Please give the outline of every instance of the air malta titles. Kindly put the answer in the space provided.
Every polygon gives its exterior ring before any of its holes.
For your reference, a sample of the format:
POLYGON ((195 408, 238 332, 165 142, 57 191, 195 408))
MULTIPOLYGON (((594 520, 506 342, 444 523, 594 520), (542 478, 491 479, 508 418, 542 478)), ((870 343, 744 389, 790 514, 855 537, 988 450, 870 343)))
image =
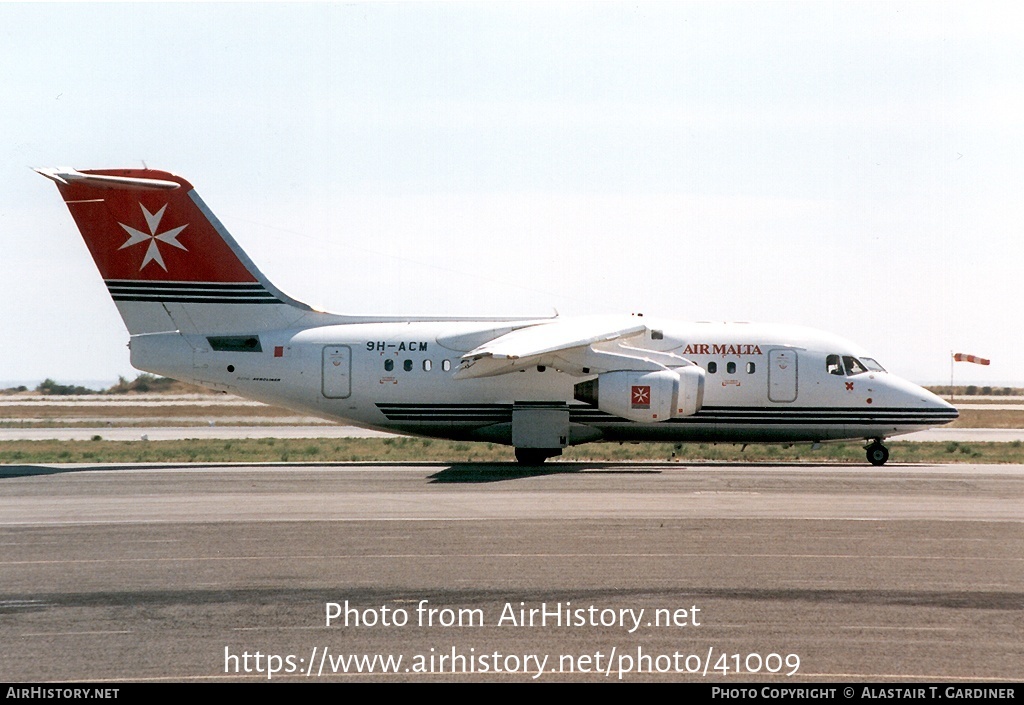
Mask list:
POLYGON ((681 354, 686 355, 763 355, 762 351, 758 345, 754 344, 698 344, 695 343, 686 345, 681 354))

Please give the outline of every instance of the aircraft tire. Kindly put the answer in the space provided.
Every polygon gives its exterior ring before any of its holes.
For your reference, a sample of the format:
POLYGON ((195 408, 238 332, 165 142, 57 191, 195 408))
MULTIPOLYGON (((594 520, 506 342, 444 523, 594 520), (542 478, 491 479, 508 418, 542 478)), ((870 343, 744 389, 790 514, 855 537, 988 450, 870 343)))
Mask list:
POLYGON ((876 442, 867 448, 866 453, 867 459, 873 466, 881 466, 885 464, 889 457, 889 453, 888 449, 880 443, 876 442))

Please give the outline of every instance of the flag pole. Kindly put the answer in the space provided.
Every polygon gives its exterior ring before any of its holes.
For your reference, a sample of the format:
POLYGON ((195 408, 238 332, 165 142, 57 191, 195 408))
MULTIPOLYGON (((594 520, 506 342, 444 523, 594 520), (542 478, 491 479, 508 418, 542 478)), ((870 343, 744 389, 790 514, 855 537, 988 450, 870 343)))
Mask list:
POLYGON ((955 359, 953 351, 951 349, 950 354, 950 366, 951 372, 950 395, 950 402, 952 403, 954 400, 954 363, 955 359))

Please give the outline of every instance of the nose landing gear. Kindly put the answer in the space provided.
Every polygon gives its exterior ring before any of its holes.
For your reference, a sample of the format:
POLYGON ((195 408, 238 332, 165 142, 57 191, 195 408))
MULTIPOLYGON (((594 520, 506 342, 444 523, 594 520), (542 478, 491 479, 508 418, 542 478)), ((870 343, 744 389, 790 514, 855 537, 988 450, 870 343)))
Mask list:
POLYGON ((885 464, 889 457, 889 450, 881 443, 880 439, 876 439, 873 443, 866 448, 866 456, 868 461, 875 466, 881 466, 885 464))

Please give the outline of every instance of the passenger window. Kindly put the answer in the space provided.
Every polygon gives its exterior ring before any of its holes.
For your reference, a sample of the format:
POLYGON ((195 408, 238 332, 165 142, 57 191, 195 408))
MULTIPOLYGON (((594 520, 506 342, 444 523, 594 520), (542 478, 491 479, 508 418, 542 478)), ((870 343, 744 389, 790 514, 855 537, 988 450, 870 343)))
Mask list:
POLYGON ((746 363, 746 372, 749 374, 753 374, 755 371, 755 363, 753 362, 750 362, 746 363))
POLYGON ((446 372, 451 370, 451 362, 447 359, 446 359, 442 361, 442 370, 446 372))
POLYGON ((385 371, 393 371, 394 367, 394 361, 391 359, 386 359, 384 362, 385 371))
POLYGON ((727 364, 727 373, 730 374, 735 374, 737 368, 735 362, 730 362, 728 363, 727 364))
POLYGON ((427 359, 426 358, 423 362, 423 370, 426 371, 430 371, 432 366, 431 360, 427 359))
POLYGON ((406 372, 411 372, 413 368, 413 364, 412 360, 408 359, 403 362, 403 367, 406 372))
POLYGON ((707 372, 710 374, 715 374, 717 371, 717 362, 709 362, 707 365, 707 372))
POLYGON ((826 368, 829 374, 837 375, 841 376, 845 374, 843 368, 839 355, 831 354, 826 357, 826 368))

